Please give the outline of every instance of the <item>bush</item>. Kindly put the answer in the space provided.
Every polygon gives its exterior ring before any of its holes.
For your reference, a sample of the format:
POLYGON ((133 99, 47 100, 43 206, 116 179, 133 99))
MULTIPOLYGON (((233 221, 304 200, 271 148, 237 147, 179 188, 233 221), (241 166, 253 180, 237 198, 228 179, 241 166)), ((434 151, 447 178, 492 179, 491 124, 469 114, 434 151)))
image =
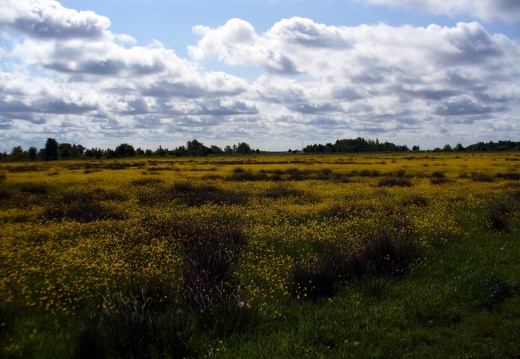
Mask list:
POLYGON ((39 195, 45 194, 47 193, 47 189, 45 185, 41 184, 30 183, 26 183, 21 185, 20 191, 23 193, 27 193, 39 195))
POLYGON ((118 194, 102 191, 95 191, 90 194, 86 193, 68 192, 61 195, 60 198, 45 209, 44 214, 47 219, 56 220, 68 219, 80 222, 91 222, 99 220, 106 220, 108 219, 119 220, 125 219, 125 215, 114 209, 94 201, 107 197, 112 198, 121 198, 118 194))
POLYGON ((374 206, 369 204, 356 203, 351 204, 334 204, 329 207, 324 209, 320 211, 320 215, 326 218, 330 218, 345 219, 357 216, 369 216, 375 213, 378 209, 374 206))
POLYGON ((493 200, 489 203, 488 208, 486 214, 486 225, 490 228, 496 230, 507 230, 509 226, 510 219, 510 215, 514 212, 516 205, 516 201, 512 200, 508 198, 501 198, 493 200))
POLYGON ((264 197, 272 199, 275 199, 291 197, 299 197, 304 195, 304 192, 300 190, 292 188, 288 186, 281 184, 270 187, 261 195, 264 197))
POLYGON ((489 175, 484 173, 474 172, 473 172, 471 176, 472 180, 476 182, 493 182, 493 178, 489 175))
POLYGON ((331 297, 336 293, 335 285, 337 281, 337 275, 328 263, 325 262, 323 257, 303 259, 296 261, 290 271, 290 277, 288 283, 288 290, 292 297, 298 299, 307 299, 316 300, 325 297, 331 297))
POLYGON ((0 189, 0 200, 7 200, 11 198, 11 194, 9 190, 5 187, 1 188, 0 189))
POLYGON ((387 274, 402 275, 407 273, 411 264, 420 256, 420 249, 419 245, 415 240, 412 232, 409 228, 406 223, 399 223, 395 222, 393 228, 387 229, 369 237, 364 240, 361 247, 360 259, 366 268, 368 273, 378 276, 387 274))
POLYGON ((415 194, 403 200, 402 204, 405 206, 414 205, 419 207, 423 207, 427 206, 429 202, 428 198, 425 197, 420 195, 415 194))
POLYGON ((406 177, 387 177, 380 179, 380 180, 378 184, 379 187, 390 187, 394 186, 403 187, 410 187, 412 184, 410 179, 406 177))
POLYGON ((448 183, 452 182, 447 178, 442 178, 444 177, 439 178, 435 177, 430 179, 430 183, 434 185, 439 185, 448 183))
POLYGON ((516 181, 520 181, 520 173, 499 173, 495 175, 495 178, 497 178, 509 180, 516 181))
POLYGON ((188 349, 183 338, 183 334, 186 330, 187 317, 177 308, 169 308, 165 310, 156 310, 152 300, 132 296, 124 297, 120 294, 116 298, 116 305, 105 304, 105 313, 97 320, 83 324, 76 336, 73 345, 73 358, 97 358, 110 357, 133 358, 146 358, 157 357, 180 358, 189 356, 188 349))
POLYGON ((470 293, 476 300, 479 305, 487 309, 492 309, 494 306, 503 302, 509 298, 514 294, 514 285, 504 280, 495 273, 486 269, 479 269, 469 275, 467 283, 470 288, 470 293))
POLYGON ((243 192, 225 190, 212 185, 202 184, 197 185, 190 182, 181 182, 175 184, 169 189, 167 191, 167 196, 172 199, 178 199, 190 206, 200 206, 207 203, 220 204, 234 204, 238 205, 243 204, 247 201, 247 194, 243 192))
POLYGON ((145 186, 159 184, 164 182, 164 181, 158 178, 139 178, 141 179, 136 179, 131 182, 132 185, 137 186, 145 186))
POLYGON ((210 327, 227 334, 243 328, 251 317, 251 312, 240 299, 240 286, 233 276, 233 267, 237 263, 241 248, 246 240, 242 227, 235 218, 217 216, 202 224, 192 222, 181 224, 178 228, 184 248, 183 282, 182 287, 183 297, 191 309, 198 323, 205 328, 210 327))

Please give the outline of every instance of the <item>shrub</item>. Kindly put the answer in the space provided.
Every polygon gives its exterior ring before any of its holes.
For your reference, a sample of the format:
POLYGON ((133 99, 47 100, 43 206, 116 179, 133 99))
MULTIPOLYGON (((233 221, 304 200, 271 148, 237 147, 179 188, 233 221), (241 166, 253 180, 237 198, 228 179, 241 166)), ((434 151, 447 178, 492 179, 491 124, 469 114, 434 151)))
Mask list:
POLYGON ((499 198, 490 202, 487 209, 485 222, 488 227, 495 230, 507 230, 509 226, 510 219, 509 218, 515 209, 515 201, 508 198, 499 198))
POLYGON ((444 178, 446 177, 444 173, 439 171, 434 171, 431 175, 432 178, 444 178))
POLYGON ((414 205, 419 207, 423 207, 427 206, 429 202, 428 198, 425 197, 420 195, 415 194, 403 200, 402 204, 405 206, 414 205))
POLYGON ((241 226, 237 223, 236 219, 217 216, 203 224, 193 223, 189 225, 184 224, 178 228, 186 233, 183 236, 184 258, 182 291, 184 299, 191 309, 200 326, 215 328, 223 333, 228 333, 236 331, 245 326, 251 314, 249 309, 245 307, 240 298, 240 286, 233 277, 233 267, 238 260, 241 246, 245 243, 246 239, 241 226))
POLYGON ((352 176, 371 177, 377 177, 381 176, 380 172, 376 170, 371 170, 373 171, 366 169, 359 171, 355 170, 351 171, 350 175, 352 176))
POLYGON ((495 178, 497 178, 509 180, 516 181, 520 181, 520 173, 515 173, 509 172, 511 173, 499 173, 495 175, 495 178))
POLYGON ((175 184, 169 189, 167 191, 167 196, 173 199, 178 199, 190 206, 199 206, 207 203, 222 204, 234 204, 239 205, 245 203, 247 200, 247 194, 243 192, 225 190, 212 185, 202 184, 197 185, 190 182, 181 182, 175 184))
POLYGON ((289 292, 293 298, 300 299, 309 299, 314 300, 325 297, 332 297, 335 293, 335 283, 337 282, 337 278, 336 274, 322 258, 318 257, 317 258, 301 259, 295 262, 290 271, 290 277, 288 283, 289 292))
POLYGON ((514 294, 514 285, 504 280, 495 273, 486 269, 479 269, 469 275, 467 283, 469 286, 470 294, 477 302, 481 306, 487 309, 492 309, 494 306, 503 302, 509 298, 514 294))
POLYGON ((3 188, 0 188, 0 200, 7 200, 11 198, 11 194, 9 190, 5 187, 1 187, 3 188))
POLYGON ((67 192, 61 195, 60 198, 45 209, 44 214, 47 219, 56 220, 68 219, 80 222, 91 222, 99 220, 105 220, 110 219, 117 220, 121 220, 125 218, 123 214, 116 210, 105 205, 95 202, 95 200, 99 200, 99 196, 108 196, 113 197, 114 195, 102 190, 98 192, 86 193, 67 192))
POLYGON ((33 172, 40 171, 40 168, 36 165, 19 165, 21 166, 8 167, 8 171, 14 173, 29 172, 33 172))
POLYGON ((439 185, 449 183, 451 182, 448 178, 440 177, 441 178, 435 177, 430 179, 430 183, 434 185, 439 185))
POLYGON ((45 194, 47 193, 47 189, 45 185, 41 184, 30 183, 26 183, 21 185, 20 191, 23 193, 27 193, 39 195, 45 194))
POLYGON ((380 233, 370 236, 363 241, 360 257, 363 264, 367 268, 367 272, 376 276, 389 274, 402 275, 407 273, 411 264, 420 256, 420 248, 417 242, 415 241, 411 232, 402 227, 402 224, 397 224, 394 228, 383 230, 380 233))
POLYGON ((322 217, 329 218, 345 219, 357 216, 365 216, 374 214, 378 210, 375 206, 368 204, 356 203, 351 204, 333 204, 329 207, 321 210, 320 214, 322 217))
POLYGON ((254 172, 250 170, 246 170, 241 167, 238 167, 233 169, 232 173, 228 178, 228 180, 235 181, 258 181, 269 180, 268 175, 264 172, 254 173, 254 172))
POLYGON ((135 186, 145 186, 159 184, 164 182, 164 181, 158 178, 142 178, 138 179, 132 180, 131 184, 135 186))
POLYGON ((182 358, 190 355, 182 335, 186 330, 186 316, 177 308, 169 308, 165 310, 156 310, 154 302, 148 299, 131 296, 125 297, 117 295, 115 305, 105 304, 105 311, 99 319, 83 324, 76 336, 73 345, 73 357, 80 358, 101 358, 106 357, 139 358, 164 357, 175 358, 182 358))
POLYGON ((97 203, 89 202, 78 202, 80 203, 75 203, 68 206, 61 206, 48 208, 45 212, 46 218, 54 220, 67 219, 82 222, 91 222, 99 220, 105 220, 109 219, 118 220, 124 219, 124 217, 121 213, 97 203))
POLYGON ((410 179, 406 177, 386 177, 381 179, 380 178, 378 185, 380 187, 390 187, 394 186, 403 187, 410 187, 412 184, 410 179))
POLYGON ((282 184, 278 184, 280 185, 273 186, 266 190, 262 195, 264 197, 274 199, 284 198, 291 197, 298 197, 303 195, 304 193, 303 191, 296 189, 290 187, 282 184))
POLYGON ((493 182, 493 178, 489 175, 484 173, 477 172, 473 172, 471 176, 472 180, 476 182, 493 182))

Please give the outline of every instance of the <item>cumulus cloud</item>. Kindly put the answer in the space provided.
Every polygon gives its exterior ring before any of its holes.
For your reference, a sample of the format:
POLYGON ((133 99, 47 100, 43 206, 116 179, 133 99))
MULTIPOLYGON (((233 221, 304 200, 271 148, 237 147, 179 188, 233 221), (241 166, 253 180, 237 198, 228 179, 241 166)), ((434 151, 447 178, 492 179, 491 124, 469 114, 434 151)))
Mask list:
POLYGON ((397 7, 406 7, 435 14, 451 16, 466 15, 472 16, 485 21, 490 21, 497 19, 509 22, 515 22, 520 20, 520 2, 516 0, 459 0, 455 1, 433 0, 363 0, 371 4, 396 6, 397 7))
POLYGON ((200 40, 188 48, 190 58, 181 58, 171 49, 156 41, 148 46, 140 46, 128 35, 111 33, 109 19, 94 13, 71 10, 52 0, 10 1, 0 15, 0 30, 4 32, 0 77, 0 142, 7 146, 20 144, 20 133, 29 133, 41 142, 51 134, 60 134, 60 141, 76 141, 88 146, 115 146, 114 138, 133 143, 132 139, 143 139, 138 145, 153 148, 176 141, 185 142, 187 136, 205 140, 242 141, 255 138, 260 148, 263 140, 268 150, 288 137, 319 142, 354 136, 390 136, 402 143, 430 136, 467 135, 466 131, 493 126, 500 135, 520 134, 515 126, 520 108, 520 44, 504 35, 490 33, 478 22, 460 23, 450 27, 431 25, 425 27, 385 25, 333 26, 298 17, 281 20, 261 34, 251 24, 241 19, 231 19, 219 27, 195 26, 193 30, 200 40), (204 60, 213 58, 229 66, 252 67, 263 73, 250 82, 236 75, 203 68, 204 60))
POLYGON ((87 38, 97 38, 104 35, 111 24, 109 19, 90 11, 78 11, 65 8, 56 1, 50 0, 33 0, 29 1, 9 0, 5 0, 2 6, 2 11, 0 15, 0 29, 6 28, 39 38, 58 39, 87 38))
POLYGON ((284 74, 292 74, 298 72, 295 66, 283 52, 270 46, 269 39, 258 35, 252 25, 245 21, 240 19, 231 19, 224 25, 218 28, 213 29, 206 27, 197 26, 193 28, 194 33, 203 36, 197 46, 189 46, 188 49, 192 57, 198 61, 206 57, 215 55, 218 59, 231 65, 251 65, 260 67, 269 72, 284 74))

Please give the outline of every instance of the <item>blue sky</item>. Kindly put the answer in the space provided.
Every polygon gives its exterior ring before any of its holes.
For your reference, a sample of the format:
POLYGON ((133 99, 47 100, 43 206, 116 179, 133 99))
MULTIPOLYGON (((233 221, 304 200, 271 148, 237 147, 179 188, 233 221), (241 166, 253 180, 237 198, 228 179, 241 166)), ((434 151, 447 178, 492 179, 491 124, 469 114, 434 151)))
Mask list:
POLYGON ((141 148, 176 147, 195 138, 207 145, 225 146, 244 141, 261 150, 283 150, 300 148, 304 144, 333 142, 337 139, 363 137, 428 149, 458 143, 466 145, 480 141, 520 140, 520 3, 516 0, 461 0, 454 2, 434 0, 282 0, 218 1, 117 0, 107 1, 1 0, 3 12, 0 16, 0 150, 9 152, 15 145, 42 147, 47 137, 88 147, 112 148, 125 142, 141 148))

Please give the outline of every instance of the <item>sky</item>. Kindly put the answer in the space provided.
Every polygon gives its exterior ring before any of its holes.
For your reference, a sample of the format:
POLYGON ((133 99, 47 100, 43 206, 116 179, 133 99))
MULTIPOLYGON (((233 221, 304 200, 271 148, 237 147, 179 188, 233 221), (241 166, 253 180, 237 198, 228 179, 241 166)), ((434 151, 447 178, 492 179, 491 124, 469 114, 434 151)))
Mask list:
POLYGON ((360 137, 429 149, 451 145, 504 140, 520 141, 520 0, 145 0, 0 0, 0 151, 9 153, 15 146, 42 148, 49 136, 61 143, 80 144, 88 148, 114 148, 124 142, 144 149, 175 148, 195 139, 207 145, 225 146, 245 142, 252 148, 269 151, 297 150, 309 144, 334 142, 339 139, 360 137))

